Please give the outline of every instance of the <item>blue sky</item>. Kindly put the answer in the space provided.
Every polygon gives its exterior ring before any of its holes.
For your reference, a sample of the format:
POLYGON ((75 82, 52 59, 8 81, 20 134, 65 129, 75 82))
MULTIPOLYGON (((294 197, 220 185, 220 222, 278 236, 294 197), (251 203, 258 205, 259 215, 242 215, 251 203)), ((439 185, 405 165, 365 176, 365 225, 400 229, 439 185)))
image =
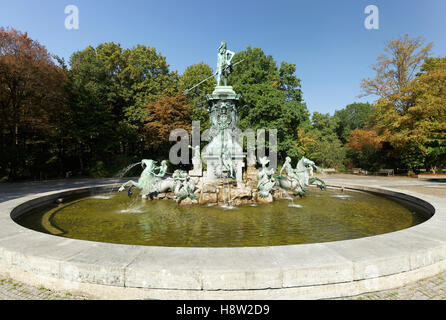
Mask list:
POLYGON ((371 66, 383 51, 384 42, 408 33, 411 37, 420 36, 434 43, 433 56, 446 55, 446 18, 446 0, 438 0, 276 0, 272 1, 252 0, 225 1, 179 0, 129 0, 125 1, 99 0, 0 0, 0 26, 9 26, 28 33, 30 37, 42 43, 52 53, 68 59, 73 52, 108 41, 120 42, 123 47, 131 47, 140 44, 154 47, 166 58, 172 69, 182 73, 187 66, 203 61, 215 69, 217 49, 221 40, 227 41, 229 50, 240 51, 249 46, 262 48, 266 54, 272 55, 277 62, 285 61, 296 64, 296 75, 301 78, 304 98, 310 111, 332 113, 355 101, 373 101, 373 97, 359 100, 361 79, 373 76, 371 66), (365 15, 364 10, 367 5, 375 5, 379 8, 380 20, 379 30, 367 30, 364 26, 365 15), (66 16, 64 12, 66 6, 71 4, 79 7, 79 30, 66 30, 64 23, 66 16))

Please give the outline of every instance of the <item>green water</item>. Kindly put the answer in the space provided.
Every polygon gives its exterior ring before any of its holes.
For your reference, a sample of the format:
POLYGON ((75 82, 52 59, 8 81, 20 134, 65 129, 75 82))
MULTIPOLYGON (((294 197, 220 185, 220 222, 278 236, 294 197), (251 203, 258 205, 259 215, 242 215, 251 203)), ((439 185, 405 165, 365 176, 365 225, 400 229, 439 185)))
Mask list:
POLYGON ((68 238, 133 245, 193 247, 221 247, 272 246, 324 242, 357 238, 392 232, 413 226, 426 220, 425 215, 415 209, 383 197, 360 192, 343 192, 332 189, 324 191, 311 188, 305 199, 281 200, 268 205, 243 206, 230 209, 214 206, 179 206, 173 201, 162 200, 148 201, 140 199, 136 193, 130 198, 124 193, 114 193, 95 195, 77 200, 52 208, 42 208, 20 218, 17 222, 28 228, 68 238))

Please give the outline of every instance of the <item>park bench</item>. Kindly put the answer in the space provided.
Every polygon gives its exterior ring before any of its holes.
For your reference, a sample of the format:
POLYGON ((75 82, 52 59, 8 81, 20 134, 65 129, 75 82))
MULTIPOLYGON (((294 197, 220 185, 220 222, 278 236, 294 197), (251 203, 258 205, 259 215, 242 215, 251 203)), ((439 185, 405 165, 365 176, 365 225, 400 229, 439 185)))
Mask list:
POLYGON ((381 169, 376 173, 379 174, 386 174, 388 176, 392 175, 393 177, 394 175, 394 169, 381 169))
POLYGON ((322 172, 327 173, 334 173, 338 171, 334 168, 327 168, 325 169, 321 169, 322 172))

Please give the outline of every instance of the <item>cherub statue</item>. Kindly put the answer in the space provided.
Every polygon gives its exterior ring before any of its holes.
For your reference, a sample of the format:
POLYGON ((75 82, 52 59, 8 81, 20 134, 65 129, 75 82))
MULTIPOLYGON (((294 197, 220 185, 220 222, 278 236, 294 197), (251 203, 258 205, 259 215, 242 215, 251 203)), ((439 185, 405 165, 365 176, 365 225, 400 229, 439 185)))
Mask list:
POLYGON ((189 144, 189 148, 193 150, 193 158, 196 159, 200 159, 200 145, 195 145, 197 146, 193 147, 190 145, 189 144))

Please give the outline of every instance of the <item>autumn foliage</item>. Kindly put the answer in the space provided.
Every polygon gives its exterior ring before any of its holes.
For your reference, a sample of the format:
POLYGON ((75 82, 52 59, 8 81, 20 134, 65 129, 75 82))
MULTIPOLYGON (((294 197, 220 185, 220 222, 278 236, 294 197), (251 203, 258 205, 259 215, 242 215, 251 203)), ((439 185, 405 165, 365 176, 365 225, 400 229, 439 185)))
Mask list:
MULTIPOLYGON (((67 79, 63 70, 54 63, 51 56, 42 45, 28 37, 27 33, 22 33, 16 30, 0 28, 0 149, 3 158, 0 166, 12 168, 10 174, 13 178, 18 175, 19 166, 23 168, 24 160, 21 154, 30 152, 37 147, 40 151, 46 144, 40 140, 49 141, 56 133, 59 121, 64 111, 64 96, 63 85, 67 79)), ((26 166, 32 166, 34 161, 30 161, 26 166)))
POLYGON ((426 60, 421 73, 401 90, 398 96, 380 100, 377 104, 374 117, 377 124, 382 129, 386 128, 390 133, 386 139, 399 154, 402 165, 411 168, 419 167, 434 168, 446 165, 446 59, 436 58, 431 58, 426 60), (395 110, 395 100, 404 101, 407 108, 403 110, 395 110))
POLYGON ((146 110, 148 114, 144 127, 144 131, 146 146, 149 150, 157 151, 160 149, 170 148, 169 137, 171 131, 175 129, 184 129, 190 132, 191 128, 191 120, 190 116, 191 110, 187 97, 182 94, 182 92, 178 92, 177 94, 171 96, 166 94, 154 101, 147 104, 146 110))
MULTIPOLYGON (((211 79, 185 95, 180 91, 190 88, 213 74, 212 68, 203 62, 190 66, 181 74, 171 69, 165 57, 153 47, 139 44, 131 48, 123 48, 119 43, 109 42, 74 52, 66 65, 64 60, 50 54, 45 47, 24 33, 11 28, 0 28, 0 181, 30 178, 63 177, 68 170, 75 175, 104 176, 118 171, 129 164, 148 158, 157 160, 166 159, 173 144, 168 138, 174 129, 183 129, 190 132, 192 121, 200 120, 202 131, 209 127, 206 97, 215 87, 215 80, 211 79)), ((316 112, 310 115, 296 70, 296 64, 284 62, 278 63, 261 49, 248 47, 236 54, 234 61, 241 61, 230 76, 229 83, 241 97, 239 108, 239 127, 243 129, 277 129, 279 166, 287 155, 295 162, 304 155, 322 167, 342 169, 352 166, 374 171, 380 168, 427 169, 446 168, 446 57, 430 58, 431 44, 425 44, 421 38, 411 38, 407 36, 386 42, 385 54, 380 56, 373 67, 377 76, 361 81, 363 94, 379 97, 374 103, 352 103, 330 115, 316 112)))
POLYGON ((362 86, 367 94, 374 94, 382 97, 375 103, 368 125, 364 130, 356 130, 352 131, 347 144, 351 155, 358 165, 369 166, 374 163, 378 166, 389 165, 396 167, 410 169, 422 168, 435 170, 441 167, 446 167, 446 58, 442 57, 434 58, 428 57, 432 44, 424 45, 420 38, 410 39, 407 35, 403 38, 387 42, 386 50, 389 56, 384 55, 378 58, 378 63, 374 68, 377 72, 377 78, 364 80, 362 86))

